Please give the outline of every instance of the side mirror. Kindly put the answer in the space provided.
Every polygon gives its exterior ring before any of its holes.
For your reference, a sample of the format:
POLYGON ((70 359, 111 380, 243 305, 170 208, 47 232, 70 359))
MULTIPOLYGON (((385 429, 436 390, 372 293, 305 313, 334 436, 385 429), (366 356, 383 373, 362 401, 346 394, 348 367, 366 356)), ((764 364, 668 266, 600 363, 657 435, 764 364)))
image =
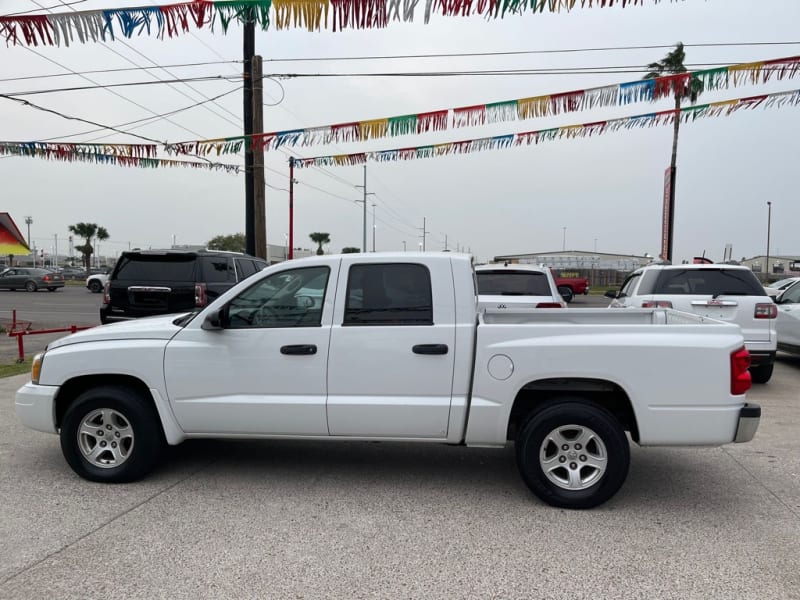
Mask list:
POLYGON ((609 290, 605 292, 604 296, 612 299, 617 298, 618 292, 617 292, 613 290, 609 290))
POLYGON ((224 328, 225 316, 226 309, 225 307, 217 309, 209 313, 205 318, 201 328, 204 330, 220 330, 224 328))

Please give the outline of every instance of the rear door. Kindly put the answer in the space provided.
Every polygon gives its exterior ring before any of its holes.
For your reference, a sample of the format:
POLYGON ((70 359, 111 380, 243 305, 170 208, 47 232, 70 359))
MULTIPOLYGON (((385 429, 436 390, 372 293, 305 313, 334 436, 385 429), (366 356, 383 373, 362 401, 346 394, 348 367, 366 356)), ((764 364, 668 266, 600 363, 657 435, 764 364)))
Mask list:
POLYGON ((449 261, 424 259, 407 263, 382 263, 380 257, 343 258, 337 291, 328 365, 328 424, 331 435, 409 438, 446 438, 454 375, 455 341, 455 302, 452 272, 449 261))
POLYGON ((660 274, 653 291, 653 297, 659 300, 669 300, 676 309, 719 320, 737 323, 742 330, 745 341, 770 341, 771 319, 756 319, 756 304, 771 302, 753 273, 744 269, 720 268, 684 269, 664 269, 660 274))
POLYGON ((119 311, 128 316, 142 316, 183 312, 195 309, 195 282, 197 275, 197 255, 193 253, 134 253, 124 253, 119 260, 111 279, 109 289, 112 311, 112 315, 119 311))

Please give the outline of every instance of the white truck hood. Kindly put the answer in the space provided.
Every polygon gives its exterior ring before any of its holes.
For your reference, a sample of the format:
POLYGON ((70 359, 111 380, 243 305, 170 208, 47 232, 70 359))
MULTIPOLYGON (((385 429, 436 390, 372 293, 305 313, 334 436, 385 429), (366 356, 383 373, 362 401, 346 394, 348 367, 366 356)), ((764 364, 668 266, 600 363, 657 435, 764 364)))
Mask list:
POLYGON ((59 339, 48 344, 48 349, 51 349, 73 344, 98 341, 146 339, 170 339, 183 328, 172 323, 182 315, 172 314, 167 316, 149 317, 123 322, 94 327, 59 339))

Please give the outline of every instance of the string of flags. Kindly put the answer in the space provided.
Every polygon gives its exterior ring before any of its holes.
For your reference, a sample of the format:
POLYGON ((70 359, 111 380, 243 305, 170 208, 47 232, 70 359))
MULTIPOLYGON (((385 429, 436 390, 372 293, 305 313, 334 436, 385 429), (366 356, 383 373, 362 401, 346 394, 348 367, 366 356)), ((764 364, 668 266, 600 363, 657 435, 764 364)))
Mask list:
POLYGON ((569 12, 577 8, 608 7, 625 7, 659 3, 667 0, 423 0, 291 0, 193 0, 169 4, 56 13, 0 16, 0 35, 9 45, 46 46, 68 46, 72 43, 104 42, 143 34, 170 38, 197 29, 221 30, 226 33, 231 23, 253 19, 260 30, 267 30, 273 22, 276 29, 305 29, 309 31, 386 28, 391 22, 417 22, 421 10, 424 23, 428 23, 432 15, 448 17, 478 15, 495 19, 522 13, 569 12))
POLYGON ((220 163, 156 158, 157 145, 153 144, 97 144, 50 142, 22 142, 0 141, 0 155, 32 157, 69 162, 86 162, 98 164, 107 164, 128 167, 153 168, 165 167, 174 168, 180 167, 218 171, 234 174, 241 172, 241 166, 220 163))
POLYGON ((171 154, 223 155, 240 153, 249 139, 253 150, 273 150, 282 147, 301 147, 363 141, 504 122, 522 121, 604 107, 626 106, 634 103, 651 102, 675 95, 676 90, 684 91, 692 78, 699 81, 705 91, 727 90, 742 86, 768 83, 772 78, 780 80, 796 78, 800 72, 800 56, 788 57, 721 67, 592 88, 449 109, 431 111, 407 115, 259 134, 172 143, 165 146, 166 151, 171 154))
POLYGON ((740 110, 751 110, 759 107, 772 108, 800 105, 800 89, 790 91, 722 101, 602 121, 489 137, 432 145, 368 152, 323 156, 300 159, 292 158, 295 167, 321 167, 361 165, 368 161, 381 162, 421 159, 532 145, 563 139, 583 138, 626 130, 674 124, 676 117, 684 123, 704 118, 728 116, 740 110))

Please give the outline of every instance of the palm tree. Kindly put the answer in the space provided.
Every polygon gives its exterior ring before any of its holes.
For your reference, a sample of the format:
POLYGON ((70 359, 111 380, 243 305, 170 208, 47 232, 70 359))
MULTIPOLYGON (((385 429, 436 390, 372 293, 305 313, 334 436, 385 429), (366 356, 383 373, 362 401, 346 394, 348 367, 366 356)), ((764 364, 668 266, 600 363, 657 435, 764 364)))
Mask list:
POLYGON ((314 242, 318 244, 318 248, 316 252, 317 255, 323 255, 324 251, 321 245, 330 243, 330 238, 329 233, 319 232, 314 232, 309 235, 310 239, 314 242))
MULTIPOLYGON (((675 81, 673 85, 676 113, 674 121, 674 130, 670 168, 669 221, 669 238, 666 256, 662 258, 672 261, 672 244, 674 216, 676 169, 676 162, 680 120, 680 110, 682 102, 687 98, 693 105, 703 90, 703 82, 694 75, 681 82, 675 81)), ((642 79, 654 79, 662 76, 686 73, 684 45, 680 41, 674 50, 670 52, 660 61, 647 65, 649 71, 642 79)))
POLYGON ((110 237, 106 229, 94 223, 79 222, 78 224, 68 226, 68 230, 72 233, 80 237, 84 238, 85 242, 83 245, 75 246, 75 249, 83 255, 83 262, 88 274, 91 264, 91 257, 94 252, 94 247, 90 244, 93 238, 100 241, 104 241, 110 237))

